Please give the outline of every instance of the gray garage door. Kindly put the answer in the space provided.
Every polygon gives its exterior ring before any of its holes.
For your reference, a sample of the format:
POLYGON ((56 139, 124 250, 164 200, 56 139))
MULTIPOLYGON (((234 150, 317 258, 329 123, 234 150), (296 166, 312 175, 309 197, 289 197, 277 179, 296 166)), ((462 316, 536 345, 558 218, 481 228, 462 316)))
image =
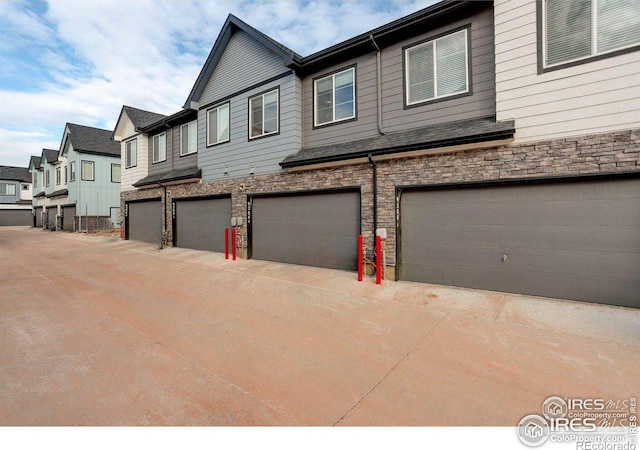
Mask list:
POLYGON ((219 198, 217 199, 185 200, 179 200, 175 202, 175 246, 179 247, 220 252, 224 252, 224 230, 231 226, 231 198, 219 198))
POLYGON ((160 200, 155 200, 140 202, 132 202, 127 204, 128 210, 127 224, 128 234, 128 239, 142 241, 151 243, 160 244, 162 233, 162 208, 160 200))
POLYGON ((41 207, 36 207, 35 210, 35 227, 41 228, 43 224, 42 218, 42 214, 43 208, 41 207))
POLYGON ((408 280, 627 306, 640 307, 640 179, 619 179, 545 184, 517 185, 403 192, 401 199, 400 255, 401 261, 400 278, 408 280))
POLYGON ((254 198, 252 204, 252 258, 329 268, 352 270, 357 270, 357 237, 360 232, 360 192, 342 192, 309 195, 266 197, 254 198))
POLYGON ((0 209, 0 226, 9 226, 28 225, 32 225, 33 221, 32 213, 30 209, 26 210, 6 209, 0 209))
POLYGON ((55 230, 56 228, 56 223, 57 207, 47 207, 47 228, 50 230, 55 230))
POLYGON ((63 209, 63 230, 68 231, 74 231, 74 223, 76 212, 76 206, 64 206, 63 209))

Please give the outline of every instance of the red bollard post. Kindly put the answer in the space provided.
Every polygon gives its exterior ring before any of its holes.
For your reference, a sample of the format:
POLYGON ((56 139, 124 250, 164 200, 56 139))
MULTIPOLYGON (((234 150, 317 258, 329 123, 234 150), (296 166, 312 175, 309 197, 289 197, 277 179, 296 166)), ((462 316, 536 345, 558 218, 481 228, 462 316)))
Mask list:
POLYGON ((358 235, 358 281, 361 282, 363 281, 363 239, 362 235, 358 235))
POLYGON ((229 229, 227 228, 225 228, 225 259, 229 260, 229 229))
POLYGON ((376 256, 376 284, 381 284, 382 267, 381 248, 381 238, 380 236, 376 236, 376 250, 375 248, 376 256))
POLYGON ((232 228, 232 258, 235 262, 236 259, 236 227, 232 228))

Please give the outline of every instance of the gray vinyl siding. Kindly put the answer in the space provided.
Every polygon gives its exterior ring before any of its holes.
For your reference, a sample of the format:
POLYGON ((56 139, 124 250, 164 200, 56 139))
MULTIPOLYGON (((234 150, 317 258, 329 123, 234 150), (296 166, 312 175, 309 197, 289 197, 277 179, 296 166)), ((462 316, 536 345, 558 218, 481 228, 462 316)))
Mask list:
POLYGON ((202 170, 202 182, 250 176, 250 169, 254 167, 254 174, 259 175, 283 172, 279 164, 286 156, 297 152, 301 149, 300 98, 300 81, 295 75, 291 75, 261 86, 230 99, 230 142, 207 147, 206 124, 206 108, 198 112, 198 165, 202 170), (279 86, 279 134, 256 139, 249 141, 248 116, 248 104, 249 98, 279 86), (226 166, 230 172, 225 175, 224 171, 226 166))
POLYGON ((197 163, 197 153, 181 157, 180 154, 180 125, 166 129, 166 160, 158 163, 153 163, 153 137, 160 132, 141 139, 148 139, 148 159, 149 175, 157 174, 174 170, 196 167, 197 163))
POLYGON ((20 183, 12 180, 0 180, 0 184, 4 184, 11 185, 15 186, 15 191, 16 195, 0 195, 0 204, 14 204, 19 201, 20 189, 20 183))
POLYGON ((212 102, 285 72, 287 69, 284 65, 283 59, 256 41, 243 31, 237 30, 231 38, 212 76, 208 82, 199 101, 199 105, 206 105, 212 102))
MULTIPOLYGON (((402 131, 446 122, 494 115, 496 111, 495 104, 495 76, 493 22, 493 9, 490 3, 482 11, 470 17, 465 17, 393 45, 382 49, 381 55, 382 69, 382 97, 383 127, 386 132, 402 131), (434 102, 408 108, 404 107, 404 96, 403 47, 428 39, 466 25, 470 25, 471 41, 471 85, 472 95, 434 102)), ((376 54, 372 52, 358 58, 326 69, 309 76, 303 80, 303 107, 304 147, 314 147, 377 136, 376 54), (356 75, 357 89, 357 120, 329 126, 313 129, 313 79, 324 74, 357 63, 356 75)))

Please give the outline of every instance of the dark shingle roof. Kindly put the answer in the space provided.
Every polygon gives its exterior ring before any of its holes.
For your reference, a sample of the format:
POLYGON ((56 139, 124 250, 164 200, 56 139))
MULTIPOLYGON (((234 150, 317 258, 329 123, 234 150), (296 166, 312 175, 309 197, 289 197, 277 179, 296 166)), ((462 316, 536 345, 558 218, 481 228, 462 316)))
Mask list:
POLYGON ((201 169, 196 168, 190 168, 177 170, 173 170, 157 174, 150 175, 133 184, 133 186, 138 187, 153 185, 160 183, 165 183, 178 181, 197 178, 201 178, 201 169))
POLYGON ((8 180, 26 182, 31 182, 31 175, 28 168, 9 166, 0 166, 0 180, 8 180))
POLYGON ((35 198, 38 198, 45 197, 45 195, 46 195, 44 191, 42 191, 32 196, 35 198))
POLYGON ((139 109, 125 105, 123 106, 123 110, 127 115, 133 124, 137 131, 139 129, 147 126, 163 119, 167 116, 160 114, 139 109))
POLYGON ((43 149, 42 157, 44 157, 47 163, 53 164, 53 163, 57 162, 58 158, 58 150, 47 149, 43 149))
POLYGON ((39 156, 31 156, 30 161, 30 168, 32 165, 34 169, 39 169, 41 165, 40 162, 41 157, 39 156))
POLYGON ((60 189, 62 190, 58 190, 46 195, 47 198, 53 198, 68 195, 68 190, 66 189, 60 189))
POLYGON ((120 144, 112 139, 112 131, 108 130, 91 127, 69 123, 66 124, 69 131, 68 137, 75 151, 81 153, 87 153, 111 156, 116 156, 120 157, 120 144))
POLYGON ((297 154, 288 156, 279 164, 284 168, 296 167, 366 157, 370 154, 374 156, 418 150, 474 143, 479 143, 486 141, 513 138, 515 131, 515 121, 508 121, 496 122, 494 117, 483 118, 444 123, 406 131, 390 133, 383 135, 365 139, 312 148, 303 148, 297 154))

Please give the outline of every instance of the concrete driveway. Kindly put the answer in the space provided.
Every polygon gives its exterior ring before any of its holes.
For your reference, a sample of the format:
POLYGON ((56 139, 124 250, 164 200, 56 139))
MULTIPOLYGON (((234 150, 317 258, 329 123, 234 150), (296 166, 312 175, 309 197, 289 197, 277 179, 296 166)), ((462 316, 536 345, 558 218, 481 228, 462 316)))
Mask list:
POLYGON ((250 260, 226 261, 221 254, 181 249, 159 250, 152 245, 113 238, 52 232, 20 227, 2 227, 0 231, 0 425, 516 425, 525 414, 538 413, 546 397, 626 399, 640 395, 640 310, 403 282, 387 282, 377 287, 371 278, 359 284, 354 273, 250 260))

